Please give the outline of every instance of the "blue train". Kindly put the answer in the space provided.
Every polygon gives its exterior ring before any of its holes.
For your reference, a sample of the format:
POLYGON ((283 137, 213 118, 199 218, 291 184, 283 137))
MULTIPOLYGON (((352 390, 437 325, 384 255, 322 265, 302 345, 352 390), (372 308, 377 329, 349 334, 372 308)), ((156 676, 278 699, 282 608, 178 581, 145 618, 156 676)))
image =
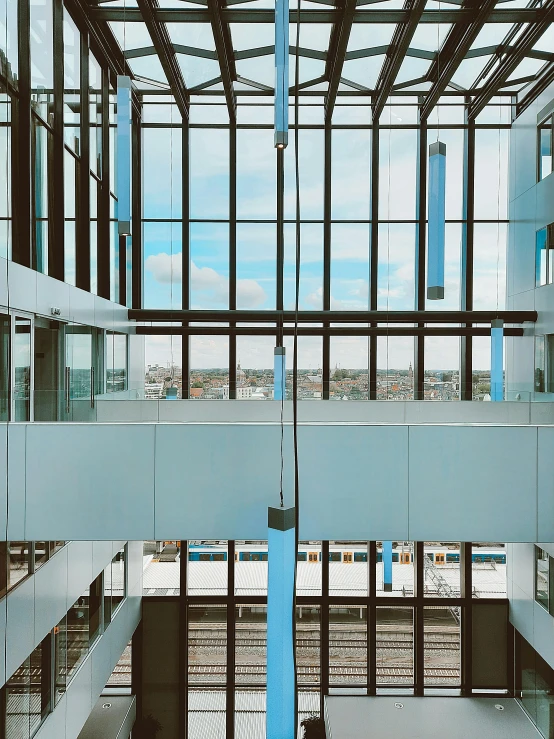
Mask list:
MULTIPOLYGON (((227 561, 227 549, 216 545, 189 545, 188 561, 227 561)), ((353 550, 342 547, 333 547, 329 553, 329 562, 341 562, 346 564, 368 562, 368 554, 366 550, 353 550)), ((426 547, 426 556, 436 565, 455 563, 460 563, 460 554, 459 550, 442 547, 426 547)), ((472 563, 485 563, 506 564, 506 551, 501 548, 474 548, 472 554, 472 563)), ((235 561, 268 561, 268 551, 263 547, 257 547, 253 545, 246 545, 235 550, 235 561)), ((299 550, 296 561, 303 562, 317 563, 321 561, 321 550, 313 549, 299 550)), ((392 555, 393 563, 409 564, 413 562, 413 551, 407 549, 394 549, 392 555)), ((382 562, 382 552, 380 547, 377 552, 377 562, 382 562)))

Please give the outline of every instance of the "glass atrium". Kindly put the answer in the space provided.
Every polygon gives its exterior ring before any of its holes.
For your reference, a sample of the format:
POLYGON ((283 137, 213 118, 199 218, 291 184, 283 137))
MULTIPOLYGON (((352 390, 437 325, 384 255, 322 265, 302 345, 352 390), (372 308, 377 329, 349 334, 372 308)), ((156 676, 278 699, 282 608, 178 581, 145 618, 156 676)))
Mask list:
POLYGON ((364 734, 359 711, 376 711, 375 730, 382 736, 466 737, 481 710, 488 737, 554 737, 554 492, 554 60, 554 0, 0 0, 0 739, 93 739, 110 736, 141 739, 293 739, 364 734), (449 721, 446 699, 469 714, 449 721))

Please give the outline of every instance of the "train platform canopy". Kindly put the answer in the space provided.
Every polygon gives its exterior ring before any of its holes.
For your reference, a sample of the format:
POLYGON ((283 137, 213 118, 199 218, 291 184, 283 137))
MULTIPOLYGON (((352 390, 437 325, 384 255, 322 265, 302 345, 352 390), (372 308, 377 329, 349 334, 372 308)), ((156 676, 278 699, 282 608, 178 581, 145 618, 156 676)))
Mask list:
MULTIPOLYGON (((188 562, 188 595, 224 595, 227 591, 227 562, 188 562)), ((366 596, 368 592, 368 563, 329 563, 330 594, 338 596, 366 596)), ((180 562, 157 562, 145 557, 143 588, 144 595, 177 595, 180 585, 180 562)), ((506 598, 506 565, 487 563, 474 563, 472 570, 474 596, 482 598, 506 598)), ((243 596, 257 596, 267 594, 267 562, 240 562, 235 562, 235 594, 243 596)), ((413 596, 413 565, 393 563, 393 590, 389 593, 383 593, 383 580, 382 563, 377 563, 377 590, 384 596, 413 596)), ((298 562, 297 594, 302 596, 319 595, 321 590, 321 565, 307 562, 298 562)), ((459 595, 460 570, 458 564, 445 564, 433 568, 454 597, 459 595)), ((425 581, 429 593, 436 591, 437 585, 430 578, 425 581)))

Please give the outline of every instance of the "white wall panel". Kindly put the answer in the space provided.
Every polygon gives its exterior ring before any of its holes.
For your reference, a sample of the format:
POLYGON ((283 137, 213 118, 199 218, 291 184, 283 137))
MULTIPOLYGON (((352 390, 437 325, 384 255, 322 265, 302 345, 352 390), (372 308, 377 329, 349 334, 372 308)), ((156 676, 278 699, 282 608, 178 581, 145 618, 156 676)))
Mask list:
POLYGON ((36 313, 37 277, 37 272, 14 262, 8 261, 7 272, 9 288, 9 307, 20 310, 32 313, 36 313))
POLYGON ((92 659, 86 659, 81 666, 75 675, 67 692, 66 733, 67 739, 72 739, 77 737, 82 727, 86 721, 96 700, 92 698, 92 659))
POLYGON ((51 561, 42 566, 34 576, 35 590, 35 601, 34 605, 35 619, 34 644, 38 644, 52 628, 52 626, 58 623, 67 611, 68 567, 68 554, 71 548, 66 546, 54 555, 51 561))
POLYGON ((63 282, 54 279, 48 276, 37 272, 36 276, 37 290, 36 311, 39 314, 50 317, 52 316, 51 309, 54 307, 60 309, 59 320, 71 321, 70 308, 70 286, 63 282))
POLYGON ((6 656, 6 678, 9 679, 26 657, 30 655, 35 647, 34 638, 34 582, 32 577, 19 584, 11 591, 7 601, 6 656))
MULTIPOLYGON (((279 504, 280 446, 280 428, 275 425, 229 425, 219 424, 191 425, 158 425, 156 432, 156 499, 155 524, 156 536, 143 537, 129 536, 128 539, 157 538, 160 531, 168 531, 166 538, 201 539, 224 538, 264 538, 261 534, 267 532, 267 506, 279 504), (226 531, 233 535, 222 535, 226 531)), ((284 479, 290 502, 291 482, 289 469, 284 479)), ((287 442, 287 457, 290 457, 290 444, 287 442)))
POLYGON ((440 541, 534 541, 536 536, 537 486, 536 460, 537 440, 537 428, 525 427, 454 426, 412 426, 409 431, 410 515, 409 540, 435 540, 440 530, 440 541))
POLYGON ((300 426, 298 443, 300 464, 300 539, 351 539, 358 540, 389 539, 408 540, 408 426, 325 426, 300 426))
POLYGON ((25 466, 26 450, 26 424, 8 424, 7 428, 8 438, 8 466, 7 470, 8 490, 8 518, 10 535, 9 540, 25 540, 26 494, 26 470, 25 466))
POLYGON ((40 539, 39 531, 46 529, 58 532, 53 538, 67 538, 92 540, 120 538, 133 531, 135 536, 124 537, 129 539, 150 538, 136 535, 138 529, 147 521, 153 522, 154 456, 154 427, 147 425, 57 424, 36 425, 30 424, 28 430, 27 469, 28 480, 27 519, 26 537, 31 540, 40 539), (51 463, 60 453, 63 449, 63 463, 59 465, 51 463), (72 533, 67 537, 62 536, 63 531, 72 533))
POLYGON ((554 542, 554 427, 543 427, 538 429, 538 541, 554 542))

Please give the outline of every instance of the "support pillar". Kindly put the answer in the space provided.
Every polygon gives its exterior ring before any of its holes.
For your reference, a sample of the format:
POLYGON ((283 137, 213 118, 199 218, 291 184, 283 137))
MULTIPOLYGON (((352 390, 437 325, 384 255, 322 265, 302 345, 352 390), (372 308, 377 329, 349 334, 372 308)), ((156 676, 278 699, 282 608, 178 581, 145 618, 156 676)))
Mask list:
POLYGON ((392 592, 392 541, 382 541, 383 581, 384 592, 392 592))
POLYGON ((289 508, 268 508, 268 589, 267 612, 267 698, 266 739, 296 739, 296 687, 294 653, 294 599, 296 558, 295 553, 295 507, 289 508))

